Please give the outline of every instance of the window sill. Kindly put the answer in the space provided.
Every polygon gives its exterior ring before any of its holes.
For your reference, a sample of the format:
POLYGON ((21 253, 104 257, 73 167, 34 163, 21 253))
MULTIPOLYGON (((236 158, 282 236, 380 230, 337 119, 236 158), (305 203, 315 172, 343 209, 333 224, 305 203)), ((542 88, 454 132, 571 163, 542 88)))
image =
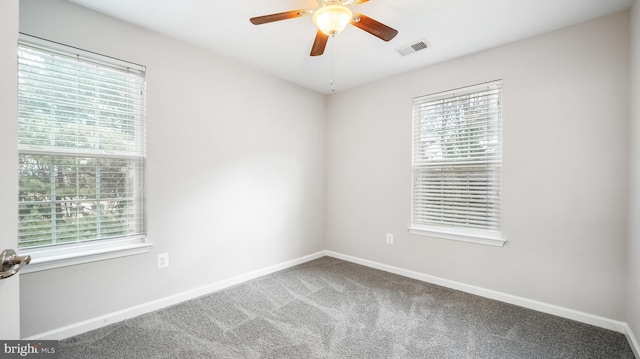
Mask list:
POLYGON ((38 248, 20 250, 20 255, 31 255, 32 258, 31 263, 20 270, 20 274, 25 274, 87 263, 147 253, 150 251, 153 244, 146 241, 144 237, 139 237, 131 239, 123 239, 104 242, 99 240, 97 243, 84 243, 52 247, 38 248))
POLYGON ((413 226, 408 229, 410 234, 433 237, 437 238, 460 241, 486 245, 502 247, 505 244, 506 240, 501 237, 500 233, 497 232, 493 233, 488 233, 484 231, 466 230, 464 231, 452 229, 445 229, 436 227, 422 226, 413 226))

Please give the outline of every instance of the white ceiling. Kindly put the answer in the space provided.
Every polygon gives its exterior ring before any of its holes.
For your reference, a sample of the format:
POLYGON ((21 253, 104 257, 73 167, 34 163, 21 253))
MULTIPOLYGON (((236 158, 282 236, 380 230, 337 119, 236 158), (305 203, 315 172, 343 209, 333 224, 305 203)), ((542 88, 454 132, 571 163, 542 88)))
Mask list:
POLYGON ((68 0, 78 4, 140 26, 193 44, 257 67, 276 76, 321 93, 331 93, 330 81, 333 77, 336 92, 379 79, 585 21, 629 8, 635 0, 371 0, 362 4, 349 6, 355 14, 362 13, 399 31, 398 35, 389 42, 385 42, 353 26, 349 26, 345 31, 330 39, 324 55, 316 57, 309 56, 316 30, 310 16, 255 26, 248 21, 251 17, 299 9, 314 9, 318 7, 316 0, 68 0), (424 38, 432 47, 402 58, 396 50, 424 38))

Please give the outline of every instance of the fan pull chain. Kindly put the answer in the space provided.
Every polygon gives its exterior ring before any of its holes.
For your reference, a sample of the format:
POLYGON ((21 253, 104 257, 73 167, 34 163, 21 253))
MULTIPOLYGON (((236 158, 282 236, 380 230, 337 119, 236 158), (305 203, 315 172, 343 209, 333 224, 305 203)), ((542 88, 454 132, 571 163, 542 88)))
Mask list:
POLYGON ((335 92, 334 81, 334 71, 335 63, 334 65, 335 41, 335 35, 331 35, 331 49, 330 70, 330 86, 331 92, 335 92))

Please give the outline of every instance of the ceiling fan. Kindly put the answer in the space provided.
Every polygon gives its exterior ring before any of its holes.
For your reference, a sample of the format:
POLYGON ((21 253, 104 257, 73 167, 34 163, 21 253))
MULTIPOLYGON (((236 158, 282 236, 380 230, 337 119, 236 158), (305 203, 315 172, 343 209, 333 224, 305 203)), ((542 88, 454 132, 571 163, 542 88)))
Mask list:
POLYGON ((361 4, 370 0, 317 0, 319 7, 318 9, 303 9, 290 11, 255 17, 251 18, 250 22, 255 25, 259 25, 277 21, 302 17, 312 15, 313 21, 316 25, 318 29, 310 54, 312 56, 318 56, 323 54, 329 37, 337 34, 343 30, 349 23, 385 41, 389 41, 397 35, 398 31, 373 19, 362 14, 353 15, 351 10, 345 5, 354 4, 361 4))

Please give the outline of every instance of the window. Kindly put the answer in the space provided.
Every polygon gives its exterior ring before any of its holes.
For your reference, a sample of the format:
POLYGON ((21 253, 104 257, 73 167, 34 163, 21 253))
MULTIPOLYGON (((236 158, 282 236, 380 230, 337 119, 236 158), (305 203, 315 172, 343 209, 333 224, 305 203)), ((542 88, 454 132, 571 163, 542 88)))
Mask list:
POLYGON ((144 185, 145 157, 145 67, 27 36, 22 36, 18 48, 18 99, 19 197, 19 250, 33 255, 33 263, 78 257, 96 256, 148 247, 145 241, 144 185))
POLYGON ((411 233, 502 246, 504 242, 501 233, 502 112, 502 81, 498 81, 417 98, 413 102, 413 180, 411 233))

